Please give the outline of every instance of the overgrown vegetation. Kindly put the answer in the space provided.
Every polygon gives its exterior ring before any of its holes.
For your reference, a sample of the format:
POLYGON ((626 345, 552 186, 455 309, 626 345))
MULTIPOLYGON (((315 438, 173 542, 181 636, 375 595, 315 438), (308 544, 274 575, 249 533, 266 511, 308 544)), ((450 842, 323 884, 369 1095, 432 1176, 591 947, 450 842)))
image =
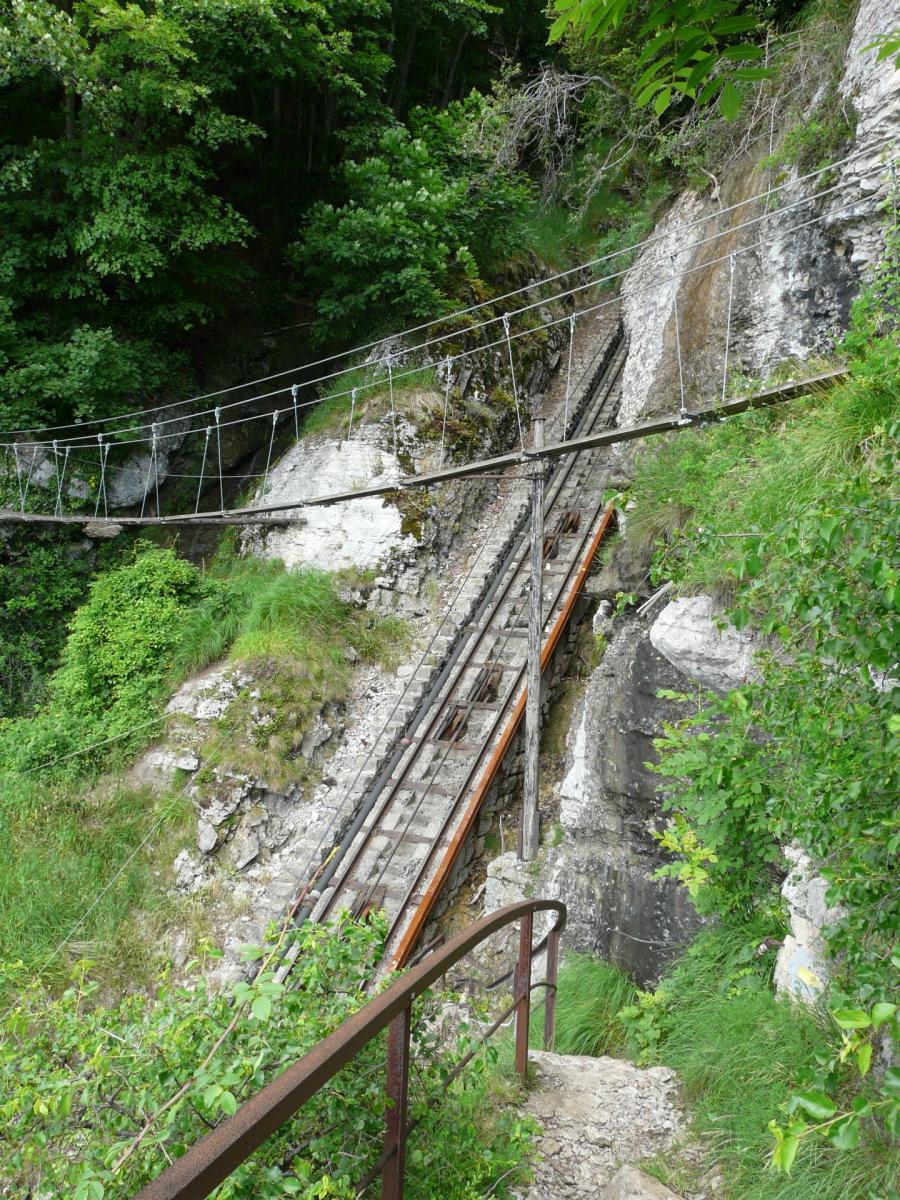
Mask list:
MULTIPOLYGON (((607 963, 588 955, 571 953, 567 955, 559 973, 553 1050, 560 1054, 599 1056, 606 1055, 621 1056, 626 1048, 625 1032, 618 1013, 635 999, 636 988, 628 976, 607 963)), ((543 1036, 543 1005, 534 1011, 530 1032, 530 1041, 533 1047, 541 1049, 543 1036)))
MULTIPOLYGON (((773 927, 763 921, 741 927, 723 925, 703 933, 652 994, 642 994, 638 1005, 622 1013, 633 1049, 644 1062, 661 1062, 676 1069, 682 1079, 696 1129, 721 1169, 728 1197, 752 1200, 838 1200, 849 1195, 889 1198, 898 1184, 897 1160, 890 1139, 876 1122, 869 1121, 865 1144, 842 1152, 825 1143, 798 1159, 789 1178, 763 1167, 772 1143, 768 1125, 790 1092, 813 1087, 834 1045, 833 1026, 816 1011, 774 998, 771 987, 772 952, 759 955, 760 941, 773 927)), ((658 1171, 665 1179, 667 1163, 658 1164, 658 1171)))
MULTIPOLYGON (((785 414, 756 416, 676 439, 640 456, 629 535, 654 542, 656 579, 718 589, 737 628, 753 627, 768 643, 758 656, 760 680, 720 696, 679 697, 691 711, 656 741, 667 809, 674 815, 662 843, 676 859, 661 871, 684 881, 701 911, 723 915, 732 923, 781 919, 778 886, 785 870, 781 847, 794 842, 808 852, 829 884, 827 900, 843 914, 825 932, 834 961, 829 1003, 842 1038, 832 1062, 824 1055, 810 1088, 791 1099, 784 1125, 774 1124, 776 1165, 790 1171, 801 1146, 820 1131, 839 1149, 853 1149, 865 1131, 876 1147, 898 1132, 900 1076, 890 1067, 875 1087, 867 1083, 876 1029, 892 1022, 900 961, 895 950, 900 913, 896 889, 900 744, 896 549, 900 536, 896 498, 898 439, 896 392, 900 371, 897 315, 900 296, 900 233, 891 214, 884 257, 871 285, 858 302, 841 349, 848 359, 849 378, 824 397, 813 397, 785 414), (864 1087, 855 1101, 852 1073, 864 1087)), ((660 1038, 659 994, 642 1000, 632 1028, 660 1038)), ((748 1006, 746 1036, 765 1018, 766 998, 748 1006)), ((831 1162, 827 1151, 816 1150, 812 1162, 831 1162)))
MULTIPOLYGON (((100 1004, 88 962, 77 963, 65 993, 53 999, 17 965, 5 968, 6 984, 17 1000, 0 1018, 0 1112, 3 1118, 0 1165, 6 1186, 81 1200, 114 1200, 130 1196, 218 1121, 333 1030, 367 1000, 365 988, 383 943, 384 925, 379 920, 335 927, 308 924, 275 937, 259 951, 247 946, 246 958, 261 966, 253 981, 213 993, 201 978, 188 988, 161 978, 151 1001, 135 993, 111 1005, 100 1004), (295 941, 300 945, 289 987, 274 981, 274 950, 295 941)), ((447 1092, 444 1074, 469 1046, 465 1031, 454 1046, 438 1046, 421 1021, 430 1002, 417 1003, 412 1109, 422 1122, 410 1141, 407 1193, 415 1199, 471 1200, 488 1192, 503 1198, 522 1179, 533 1126, 496 1110, 495 1098, 510 1089, 484 1057, 447 1092)), ((379 1037, 230 1177, 218 1194, 231 1197, 356 1197, 355 1184, 379 1156, 384 1116, 384 1037, 379 1037)))
MULTIPOLYGON (((814 1103, 829 1061, 840 1053, 842 1043, 835 1024, 819 1011, 775 998, 771 987, 778 920, 770 916, 739 924, 721 922, 702 932, 652 991, 639 991, 625 974, 590 956, 570 956, 560 970, 556 1048, 559 1053, 627 1055, 642 1065, 666 1065, 677 1069, 691 1113, 692 1131, 704 1149, 704 1162, 673 1152, 643 1166, 679 1192, 700 1190, 700 1178, 712 1160, 720 1167, 725 1196, 739 1200, 840 1200, 847 1195, 888 1198, 900 1181, 892 1142, 871 1113, 863 1113, 867 1136, 863 1143, 841 1152, 824 1142, 796 1160, 790 1178, 764 1167, 773 1143, 768 1126, 792 1091, 814 1103)), ((878 1103, 878 1086, 867 1078, 862 1088, 866 1104, 878 1103)), ((847 1105, 862 1098, 845 1080, 840 1095, 847 1105)), ((538 1045, 540 1012, 535 1014, 532 1042, 538 1045)))
POLYGON ((225 6, 194 0, 141 4, 12 0, 0 15, 0 102, 5 137, 0 163, 0 208, 5 236, 0 264, 0 422, 5 430, 108 416, 227 373, 260 331, 293 323, 320 299, 307 289, 323 286, 323 323, 359 296, 387 301, 358 312, 366 326, 380 328, 403 313, 404 288, 419 285, 414 307, 464 283, 481 231, 505 238, 501 204, 515 195, 496 180, 497 206, 487 192, 468 212, 461 200, 482 169, 467 166, 443 125, 447 104, 490 82, 496 51, 531 67, 545 49, 546 24, 541 5, 351 0, 323 5, 307 0, 242 0, 225 6), (332 204, 340 214, 333 228, 320 207, 308 230, 312 251, 298 255, 309 271, 293 279, 284 271, 287 247, 305 239, 305 218, 317 203, 332 204), (319 253, 332 269, 354 247, 359 269, 343 289, 319 273, 319 253), (245 339, 223 363, 220 334, 238 328, 245 339), (392 291, 380 292, 376 278, 393 265, 402 272, 392 291), (372 281, 362 271, 367 244, 372 281), (421 105, 408 133, 404 121, 421 105), (451 237, 441 227, 452 214, 451 237), (389 162, 394 181, 382 177, 389 162))
POLYGON ((68 621, 87 593, 94 564, 91 556, 75 551, 65 535, 47 534, 36 537, 30 529, 26 534, 12 534, 7 537, 0 569, 0 719, 30 713, 45 697, 46 677, 56 666, 65 643, 68 621))
POLYGON ((259 723, 240 696, 211 733, 203 754, 208 766, 229 766, 239 750, 274 781, 305 764, 297 753, 304 734, 324 703, 343 698, 350 681, 350 649, 363 661, 390 661, 407 636, 401 622, 375 619, 339 597, 339 580, 317 570, 286 572, 281 564, 237 557, 226 544, 206 574, 166 549, 137 544, 131 559, 99 576, 72 620, 60 664, 46 682, 46 698, 34 714, 0 721, 0 777, 3 789, 0 834, 7 849, 0 870, 0 960, 20 959, 37 969, 84 915, 61 959, 50 964, 55 976, 84 948, 118 979, 143 955, 128 947, 133 909, 148 914, 164 902, 165 871, 194 811, 178 787, 160 797, 130 784, 119 774, 135 753, 165 730, 162 707, 175 685, 190 672, 226 657, 237 664, 252 663, 260 688, 254 711, 271 708, 271 720, 259 723))

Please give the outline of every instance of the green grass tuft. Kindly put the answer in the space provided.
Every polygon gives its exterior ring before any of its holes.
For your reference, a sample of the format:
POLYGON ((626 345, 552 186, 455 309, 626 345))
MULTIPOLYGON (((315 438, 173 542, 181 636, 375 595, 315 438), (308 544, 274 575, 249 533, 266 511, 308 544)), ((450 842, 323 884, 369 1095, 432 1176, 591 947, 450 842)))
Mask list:
MULTIPOLYGON (((827 1052, 834 1028, 816 1011, 775 997, 770 987, 771 953, 767 963, 755 954, 755 944, 768 930, 763 924, 738 929, 724 924, 702 932, 685 956, 672 968, 658 990, 665 998, 659 1018, 662 1030, 656 1059, 679 1072, 696 1131, 723 1173, 727 1200, 841 1200, 889 1197, 900 1180, 896 1157, 875 1132, 857 1150, 840 1152, 824 1142, 803 1150, 790 1177, 775 1174, 767 1165, 772 1142, 767 1126, 785 1100, 817 1066, 817 1057, 827 1052)), ((665 1163, 653 1173, 666 1177, 665 1163)))
MULTIPOLYGON (((632 1002, 636 994, 636 987, 628 976, 611 965, 589 955, 571 953, 567 955, 559 974, 554 1049, 557 1053, 589 1056, 620 1055, 625 1051, 625 1035, 623 1025, 616 1017, 620 1009, 632 1002)), ((530 1039, 533 1048, 542 1046, 544 1010, 542 1005, 535 1009, 531 1024, 530 1039)))
POLYGON ((748 413, 701 431, 680 433, 642 452, 637 460, 627 536, 638 544, 657 546, 662 575, 672 577, 689 589, 716 588, 726 581, 730 564, 741 548, 741 536, 786 527, 805 510, 830 497, 838 486, 863 462, 897 410, 893 381, 900 377, 900 348, 893 337, 871 339, 860 355, 851 359, 849 379, 831 389, 765 412, 748 413))
MULTIPOLYGON (((355 428, 359 422, 374 422, 390 413, 390 394, 385 369, 380 366, 358 366, 323 385, 320 403, 307 410, 301 429, 301 437, 323 436, 338 437, 346 435, 349 429, 352 405, 352 389, 358 389, 353 419, 355 428)), ((425 410, 422 403, 439 391, 436 370, 429 366, 413 369, 407 364, 396 369, 393 387, 395 410, 415 421, 425 410)))

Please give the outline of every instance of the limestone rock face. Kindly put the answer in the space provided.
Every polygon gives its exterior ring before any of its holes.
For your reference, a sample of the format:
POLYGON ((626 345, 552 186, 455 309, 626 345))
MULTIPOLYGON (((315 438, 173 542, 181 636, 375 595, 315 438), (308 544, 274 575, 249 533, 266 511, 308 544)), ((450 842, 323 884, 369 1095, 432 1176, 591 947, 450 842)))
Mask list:
POLYGON ((664 1200, 670 1192, 603 1191, 623 1164, 650 1157, 671 1149, 682 1135, 682 1118, 677 1105, 677 1080, 674 1072, 664 1067, 639 1068, 628 1062, 608 1057, 593 1058, 540 1052, 529 1055, 536 1071, 536 1085, 525 1100, 524 1109, 538 1120, 543 1131, 538 1148, 544 1160, 537 1165, 535 1182, 527 1193, 527 1200, 597 1200, 601 1196, 642 1198, 664 1200))
POLYGON ((841 189, 814 201, 808 199, 823 188, 822 176, 804 181, 794 167, 778 191, 751 204, 744 203, 765 192, 772 175, 756 168, 760 153, 740 159, 724 171, 715 190, 682 192, 653 232, 653 238, 625 278, 622 289, 624 318, 631 351, 623 373, 622 425, 652 415, 677 411, 683 390, 686 406, 716 401, 728 370, 763 377, 782 361, 831 352, 834 335, 846 328, 850 307, 865 271, 883 247, 881 207, 889 191, 891 150, 885 139, 900 137, 900 77, 891 58, 875 64, 876 51, 862 51, 874 36, 897 26, 896 0, 861 0, 839 87, 859 117, 850 153, 859 156, 840 168, 841 189), (739 230, 738 225, 764 214, 764 219, 739 230), (726 335, 730 352, 725 363, 726 335))
POLYGON ((837 922, 843 914, 840 908, 829 906, 826 901, 828 882, 818 874, 808 855, 799 846, 789 846, 784 849, 785 856, 792 865, 782 886, 782 893, 789 912, 790 932, 777 954, 774 981, 777 992, 807 1003, 815 1003, 830 978, 831 969, 822 929, 837 922))
MULTIPOLYGON (((365 569, 379 566, 391 551, 407 540, 401 532, 402 517, 398 507, 378 497, 339 504, 302 509, 305 523, 301 526, 244 535, 245 548, 265 556, 282 559, 287 567, 305 566, 331 571, 349 568, 365 569)), ((331 439, 307 439, 290 448, 270 473, 264 499, 277 504, 396 481, 400 475, 399 465, 392 453, 377 446, 374 428, 366 427, 367 436, 356 436, 352 441, 331 439)))
POLYGON ((599 1200, 678 1200, 678 1197, 655 1178, 632 1166, 623 1166, 599 1195, 599 1200))
POLYGON ((898 18, 896 0, 863 0, 859 7, 846 57, 840 91, 852 104, 857 115, 855 147, 862 154, 842 170, 842 181, 847 185, 831 203, 835 222, 841 223, 849 232, 852 244, 851 263, 864 268, 877 257, 883 243, 877 206, 887 195, 891 147, 883 148, 885 139, 900 136, 900 76, 892 55, 878 64, 876 50, 865 49, 876 36, 897 28, 898 18))
POLYGON ((715 620, 716 614, 711 596, 703 595, 676 599, 665 606, 650 628, 649 637, 652 646, 684 675, 708 688, 723 693, 760 677, 754 658, 759 643, 751 634, 739 631, 732 626, 720 629, 715 620))
POLYGON ((489 864, 485 900, 486 912, 530 894, 564 901, 569 911, 565 947, 598 954, 633 975, 643 987, 653 983, 699 927, 699 919, 683 887, 672 879, 653 880, 654 870, 666 860, 651 832, 665 825, 657 792, 658 779, 644 764, 656 758, 652 740, 662 732, 662 722, 679 716, 678 705, 657 698, 659 689, 683 689, 685 679, 650 644, 646 622, 632 615, 617 619, 609 649, 591 676, 571 726, 568 741, 567 772, 559 787, 559 837, 555 845, 543 847, 535 864, 518 864, 512 851, 489 864))

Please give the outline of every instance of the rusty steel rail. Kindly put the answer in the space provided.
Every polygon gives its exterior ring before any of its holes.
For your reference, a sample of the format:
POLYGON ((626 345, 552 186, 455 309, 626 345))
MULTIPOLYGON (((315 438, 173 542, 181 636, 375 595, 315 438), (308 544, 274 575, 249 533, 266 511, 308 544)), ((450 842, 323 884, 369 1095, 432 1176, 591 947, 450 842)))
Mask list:
POLYGON ((382 1200, 403 1200, 406 1137, 412 1126, 407 1117, 412 1003, 466 955, 493 934, 519 920, 519 950, 514 979, 513 1006, 503 1017, 515 1011, 515 1069, 524 1077, 527 1072, 531 982, 534 913, 555 912, 558 917, 548 936, 544 1046, 552 1045, 559 939, 566 925, 566 905, 552 900, 523 900, 488 915, 461 932, 414 967, 238 1109, 137 1194, 134 1200, 203 1200, 383 1030, 389 1027, 384 1148, 379 1164, 382 1178, 382 1200))
MULTIPOLYGON (((393 966, 397 969, 406 965, 440 895, 450 876, 465 842, 473 828, 485 799, 499 772, 506 754, 521 725, 525 710, 527 691, 526 687, 520 693, 471 797, 460 822, 421 901, 416 907, 411 922, 404 932, 393 959, 393 966)), ((566 628, 600 546, 615 520, 615 507, 610 504, 604 508, 565 602, 542 646, 540 663, 542 672, 546 669, 566 628)))
MULTIPOLYGON (((467 717, 473 710, 473 698, 463 699, 456 690, 469 663, 477 658, 484 639, 497 632, 492 621, 527 567, 527 549, 517 545, 509 553, 498 578, 500 589, 492 598, 479 623, 479 631, 453 669, 457 678, 453 688, 439 697, 422 727, 415 728, 417 750, 401 768, 400 778, 391 775, 371 811, 376 814, 361 840, 355 845, 333 891, 316 915, 319 920, 333 914, 342 903, 349 881, 351 888, 363 857, 417 764, 417 757, 448 711, 460 706, 467 717)), ((385 959, 396 961, 395 941, 404 940, 403 965, 407 965, 412 944, 405 942, 404 927, 410 910, 419 932, 423 916, 431 911, 437 893, 429 885, 429 874, 447 838, 455 842, 454 828, 461 814, 473 820, 465 798, 476 785, 493 743, 503 730, 524 677, 524 665, 516 672, 494 721, 483 737, 480 750, 464 780, 454 789, 456 793, 429 847, 390 924, 385 959), (423 914, 417 911, 424 899, 423 914)), ((585 374, 589 385, 569 424, 587 432, 614 419, 617 403, 609 410, 624 364, 626 350, 621 325, 615 327, 585 374)), ((567 608, 566 617, 551 633, 552 644, 541 661, 544 668, 572 611, 565 600, 599 520, 604 532, 612 514, 603 519, 604 504, 592 501, 580 547, 566 576, 560 579, 551 600, 549 617, 560 602, 567 608)), ((558 478, 554 479, 545 508, 551 512, 575 473, 575 459, 563 463, 558 478)), ((359 880, 369 887, 363 890, 364 904, 376 897, 384 868, 372 884, 366 875, 359 880)), ((416 807, 396 843, 402 844, 419 812, 416 807)), ((569 601, 573 605, 584 579, 580 573, 569 601)), ((587 479, 579 483, 575 501, 565 501, 578 506, 587 479)), ((501 632, 500 658, 510 638, 501 632)), ((438 768, 447 762, 447 750, 438 768)), ((460 845, 454 844, 454 857, 460 845)))

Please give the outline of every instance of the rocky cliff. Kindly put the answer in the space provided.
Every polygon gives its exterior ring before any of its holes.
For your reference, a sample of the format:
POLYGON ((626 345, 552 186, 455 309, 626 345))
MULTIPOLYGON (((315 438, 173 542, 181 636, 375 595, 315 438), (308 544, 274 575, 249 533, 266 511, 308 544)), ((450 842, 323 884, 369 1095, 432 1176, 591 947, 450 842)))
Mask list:
MULTIPOLYGON (((900 137, 900 79, 891 59, 876 65, 875 52, 862 49, 897 18, 886 0, 862 0, 836 86, 854 119, 855 132, 839 155, 854 158, 832 173, 805 180, 799 167, 783 168, 783 179, 760 165, 791 127, 773 120, 764 153, 752 147, 732 158, 711 189, 678 195, 623 284, 624 317, 630 340, 619 423, 624 425, 678 408, 683 385, 685 404, 709 403, 734 386, 733 374, 762 378, 786 361, 802 361, 832 349, 868 266, 881 250, 882 210, 895 166, 886 139, 900 137), (773 186, 778 194, 750 201, 773 186)), ((679 708, 657 693, 708 687, 723 691, 753 676, 754 643, 741 633, 717 628, 713 597, 665 598, 611 621, 609 615, 616 592, 630 593, 639 606, 650 600, 649 561, 625 540, 592 588, 604 608, 594 626, 609 645, 576 707, 568 737, 567 770, 553 788, 559 821, 549 830, 537 863, 526 869, 509 853, 488 865, 488 909, 529 893, 561 898, 570 906, 568 945, 601 954, 645 983, 654 980, 699 924, 683 887, 651 877, 663 858, 653 834, 663 825, 657 780, 644 764, 654 759, 653 740, 679 708)), ((823 920, 814 873, 804 864, 784 885, 795 928, 778 966, 783 988, 798 991, 798 966, 822 970, 819 928, 823 920)), ((825 84, 817 80, 808 103, 814 108, 825 84)))

